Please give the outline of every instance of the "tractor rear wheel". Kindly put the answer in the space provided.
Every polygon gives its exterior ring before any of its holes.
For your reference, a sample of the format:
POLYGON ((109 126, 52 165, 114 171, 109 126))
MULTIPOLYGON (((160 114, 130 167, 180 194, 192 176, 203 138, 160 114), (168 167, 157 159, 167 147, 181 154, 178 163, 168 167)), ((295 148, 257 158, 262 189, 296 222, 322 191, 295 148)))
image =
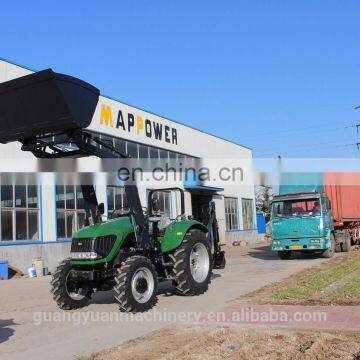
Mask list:
POLYGON ((86 306, 91 298, 92 290, 90 287, 78 286, 77 283, 71 280, 70 272, 72 268, 72 266, 69 259, 64 259, 59 265, 53 273, 53 277, 51 283, 51 291, 53 295, 53 298, 59 307, 64 310, 68 310, 77 309, 86 306))
POLYGON ((205 234, 199 230, 190 230, 185 236, 181 246, 173 253, 169 255, 174 264, 172 272, 173 282, 178 291, 183 294, 188 296, 204 294, 207 290, 211 279, 213 263, 211 253, 211 245, 205 234))
POLYGON ((149 259, 143 256, 134 255, 130 257, 125 261, 124 261, 119 269, 115 278, 115 287, 114 285, 115 297, 120 305, 120 310, 127 312, 143 312, 148 310, 156 304, 157 300, 157 293, 158 283, 156 271, 154 266, 149 259))

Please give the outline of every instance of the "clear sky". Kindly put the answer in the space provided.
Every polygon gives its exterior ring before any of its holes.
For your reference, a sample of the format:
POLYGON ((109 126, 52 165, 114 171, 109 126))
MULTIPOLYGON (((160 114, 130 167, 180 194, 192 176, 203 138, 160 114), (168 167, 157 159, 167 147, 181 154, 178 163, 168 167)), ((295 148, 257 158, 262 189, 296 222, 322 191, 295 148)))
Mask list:
POLYGON ((253 148, 255 156, 286 156, 315 157, 319 156, 358 157, 360 153, 353 144, 360 141, 355 125, 360 123, 360 111, 352 108, 360 103, 360 1, 311 0, 291 1, 286 0, 182 1, 157 0, 147 1, 79 1, 3 1, 0 8, 0 57, 40 70, 51 66, 56 71, 77 76, 99 87, 102 93, 139 107, 253 148))

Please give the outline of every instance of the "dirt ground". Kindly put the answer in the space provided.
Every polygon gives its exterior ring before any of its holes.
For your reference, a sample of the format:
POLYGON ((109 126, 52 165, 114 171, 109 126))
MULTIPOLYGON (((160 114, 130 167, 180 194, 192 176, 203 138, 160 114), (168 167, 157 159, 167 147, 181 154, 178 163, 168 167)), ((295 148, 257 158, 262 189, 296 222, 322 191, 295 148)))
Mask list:
POLYGON ((88 357, 78 358, 82 360, 128 360, 132 359, 143 360, 160 359, 164 360, 187 359, 250 359, 316 359, 320 360, 339 359, 360 359, 360 333, 344 333, 340 334, 327 332, 276 330, 242 329, 235 327, 219 327, 190 326, 186 327, 166 327, 134 340, 128 341, 117 347, 102 351, 88 357))
MULTIPOLYGON (((360 331, 339 330, 340 323, 331 330, 327 327, 321 329, 309 328, 309 323, 303 327, 299 325, 295 328, 267 327, 260 324, 254 326, 235 324, 209 324, 205 325, 195 325, 166 327, 141 337, 127 341, 116 347, 104 350, 82 358, 82 360, 129 360, 162 359, 166 360, 185 359, 316 359, 347 359, 360 360, 360 331)), ((360 298, 357 298, 358 290, 355 291, 355 296, 347 300, 346 293, 339 292, 345 296, 331 303, 327 300, 332 293, 338 293, 340 289, 345 289, 348 283, 358 279, 360 263, 360 251, 356 250, 349 253, 341 254, 327 261, 300 271, 276 283, 268 285, 228 302, 230 306, 237 304, 272 304, 269 306, 288 304, 300 311, 300 305, 321 305, 323 309, 330 309, 329 305, 348 305, 337 307, 338 311, 342 311, 342 318, 346 316, 345 312, 349 309, 351 314, 356 317, 355 310, 360 303, 360 298), (299 298, 291 298, 292 295, 299 295, 299 298), (305 300, 300 296, 307 296, 305 300)), ((302 309, 311 309, 312 306, 303 306, 302 309)))
MULTIPOLYGON (((227 267, 223 270, 215 271, 209 291, 205 294, 196 298, 177 296, 171 284, 164 282, 159 288, 159 301, 155 308, 146 313, 146 317, 128 320, 125 313, 111 322, 107 315, 119 315, 119 309, 112 292, 96 293, 88 306, 80 310, 69 312, 60 311, 52 300, 49 287, 50 277, 35 279, 23 278, 0 282, 0 357, 9 360, 40 359, 46 356, 54 360, 74 359, 75 356, 84 356, 101 351, 102 356, 109 353, 109 359, 145 359, 162 358, 166 359, 181 358, 220 358, 226 354, 233 358, 245 358, 241 354, 246 351, 262 355, 280 351, 285 354, 293 354, 285 349, 285 344, 295 350, 302 344, 312 343, 313 339, 317 340, 319 331, 298 339, 296 334, 291 333, 292 327, 278 331, 267 331, 251 330, 247 325, 216 323, 201 328, 193 318, 183 320, 180 315, 190 315, 195 312, 204 315, 215 312, 232 311, 238 312, 242 305, 232 300, 274 282, 278 282, 300 272, 304 272, 310 267, 325 264, 329 260, 312 257, 306 257, 289 261, 282 261, 263 244, 248 248, 232 247, 227 248, 227 267), (112 353, 110 349, 121 344, 121 356, 112 353), (169 314, 176 314, 176 320, 161 317, 169 314)), ((326 326, 321 335, 334 342, 344 344, 338 347, 359 352, 352 344, 355 337, 336 334, 326 335, 330 328, 326 326)), ((350 353, 343 352, 338 357, 346 358, 350 353)), ((341 258, 344 254, 336 254, 334 259, 341 258)), ((337 329, 338 323, 334 322, 332 330, 337 329)), ((315 341, 311 349, 317 346, 315 341)), ((353 330, 353 326, 345 329, 353 330)))
MULTIPOLYGON (((55 360, 73 359, 77 355, 83 355, 110 348, 130 339, 138 337, 171 324, 167 321, 147 321, 143 320, 122 323, 121 317, 119 321, 98 321, 96 316, 111 314, 118 314, 119 310, 112 292, 96 293, 88 307, 70 313, 59 310, 51 297, 49 285, 50 277, 45 277, 40 279, 30 279, 24 278, 5 281, 0 281, 0 357, 8 360, 39 359, 45 354, 51 354, 51 358, 55 360), (56 315, 71 315, 70 321, 47 321, 56 315), (94 320, 90 320, 78 325, 74 319, 78 316, 84 317, 89 315, 95 316, 94 320), (35 315, 44 320, 37 324, 35 315)), ((300 259, 288 262, 279 261, 276 254, 270 251, 268 246, 262 245, 247 248, 231 247, 226 248, 227 265, 224 270, 215 271, 209 290, 206 294, 195 298, 178 296, 174 293, 171 284, 163 283, 159 289, 159 300, 157 306, 148 313, 152 315, 172 313, 186 313, 215 311, 224 307, 230 300, 270 283, 287 277, 291 274, 311 265, 323 263, 325 259, 300 259)))

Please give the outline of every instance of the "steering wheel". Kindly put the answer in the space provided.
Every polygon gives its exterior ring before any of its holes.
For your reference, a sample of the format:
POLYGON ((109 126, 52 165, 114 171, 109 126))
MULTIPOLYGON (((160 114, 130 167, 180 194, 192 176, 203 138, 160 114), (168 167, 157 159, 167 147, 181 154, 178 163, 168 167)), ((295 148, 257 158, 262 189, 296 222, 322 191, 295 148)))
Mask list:
POLYGON ((126 209, 122 208, 120 209, 116 209, 112 210, 111 214, 110 214, 109 218, 112 219, 119 217, 122 215, 126 215, 125 214, 129 213, 129 209, 126 209), (118 214, 120 215, 116 216, 118 212, 118 214))

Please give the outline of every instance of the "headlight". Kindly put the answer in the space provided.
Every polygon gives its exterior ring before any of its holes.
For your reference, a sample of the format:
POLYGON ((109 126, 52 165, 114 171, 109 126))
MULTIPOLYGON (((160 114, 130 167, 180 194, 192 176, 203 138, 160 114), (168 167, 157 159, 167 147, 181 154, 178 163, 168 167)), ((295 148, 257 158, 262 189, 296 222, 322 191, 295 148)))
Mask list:
POLYGON ((95 252, 71 252, 70 255, 71 259, 76 259, 80 260, 87 259, 93 260, 98 258, 100 256, 95 252))
POLYGON ((281 243, 281 241, 277 240, 273 240, 272 243, 274 245, 280 245, 281 243))

